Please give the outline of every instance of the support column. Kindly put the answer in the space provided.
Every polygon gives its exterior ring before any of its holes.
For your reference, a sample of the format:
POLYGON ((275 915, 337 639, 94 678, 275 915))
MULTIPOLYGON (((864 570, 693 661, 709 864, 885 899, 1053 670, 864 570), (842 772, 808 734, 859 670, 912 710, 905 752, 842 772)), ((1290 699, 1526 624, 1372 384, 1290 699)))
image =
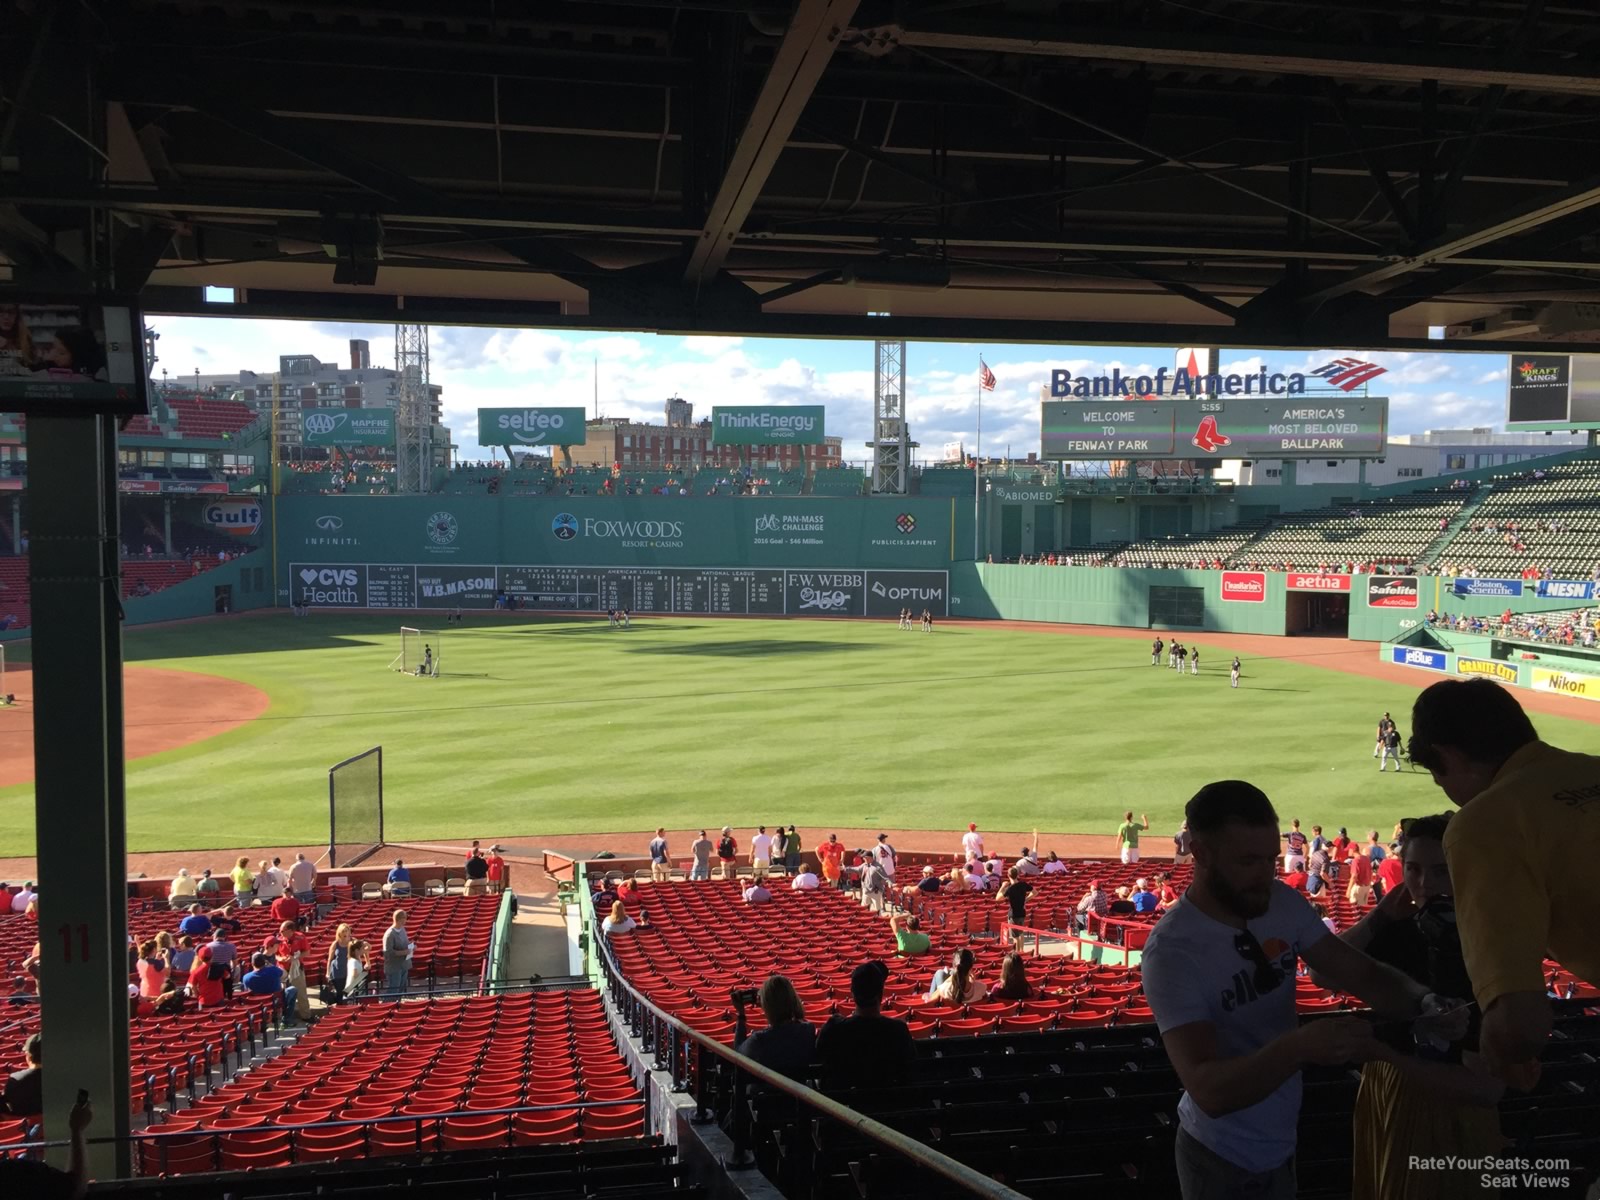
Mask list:
POLYGON ((172 526, 172 497, 163 497, 163 525, 164 555, 169 558, 173 557, 172 526))
MULTIPOLYGON (((66 1139, 68 1114, 81 1088, 89 1093, 96 1113, 89 1137, 120 1139, 90 1146, 89 1173, 100 1180, 128 1176, 130 1132, 122 697, 115 436, 112 418, 35 418, 29 422, 35 733, 36 830, 40 907, 42 1030, 44 1045, 44 1129, 50 1139, 66 1139)), ((64 1149, 51 1158, 64 1166, 64 1149)))
POLYGON ((16 555, 20 555, 22 551, 21 500, 20 493, 13 495, 11 502, 11 515, 12 543, 11 552, 16 555))

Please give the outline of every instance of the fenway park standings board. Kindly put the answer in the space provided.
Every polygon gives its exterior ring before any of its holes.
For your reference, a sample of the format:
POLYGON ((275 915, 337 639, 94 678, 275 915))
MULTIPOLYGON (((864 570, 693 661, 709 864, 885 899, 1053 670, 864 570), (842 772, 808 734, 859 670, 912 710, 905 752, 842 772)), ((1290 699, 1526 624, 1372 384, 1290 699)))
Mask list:
POLYGON ((949 593, 947 572, 926 570, 868 570, 529 566, 471 566, 458 564, 322 563, 291 565, 292 594, 298 604, 319 608, 380 609, 491 609, 509 598, 528 609, 600 613, 618 608, 645 614, 691 614, 891 616, 904 607, 948 616, 949 593))

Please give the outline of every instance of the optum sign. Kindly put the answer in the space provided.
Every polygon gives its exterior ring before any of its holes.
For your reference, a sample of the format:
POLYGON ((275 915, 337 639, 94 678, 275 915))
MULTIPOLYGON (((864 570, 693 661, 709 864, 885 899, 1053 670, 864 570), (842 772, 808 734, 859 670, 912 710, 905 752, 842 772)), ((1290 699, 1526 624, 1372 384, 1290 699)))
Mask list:
POLYGON ((578 407, 523 407, 519 408, 480 408, 478 442, 484 446, 500 446, 581 445, 586 443, 585 409, 578 407))

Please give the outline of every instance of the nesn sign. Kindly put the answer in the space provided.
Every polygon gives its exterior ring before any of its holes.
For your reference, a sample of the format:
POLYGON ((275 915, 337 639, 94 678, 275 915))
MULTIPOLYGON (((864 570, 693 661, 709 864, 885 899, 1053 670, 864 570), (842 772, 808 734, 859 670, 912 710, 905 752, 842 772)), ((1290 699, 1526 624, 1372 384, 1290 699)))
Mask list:
POLYGON ((1585 581, 1568 581, 1547 580, 1539 582, 1538 595, 1542 597, 1550 597, 1576 599, 1588 599, 1592 597, 1593 583, 1585 581))
POLYGON ((1394 664, 1443 671, 1448 667, 1445 653, 1436 651, 1414 648, 1396 646, 1391 648, 1391 656, 1394 664))

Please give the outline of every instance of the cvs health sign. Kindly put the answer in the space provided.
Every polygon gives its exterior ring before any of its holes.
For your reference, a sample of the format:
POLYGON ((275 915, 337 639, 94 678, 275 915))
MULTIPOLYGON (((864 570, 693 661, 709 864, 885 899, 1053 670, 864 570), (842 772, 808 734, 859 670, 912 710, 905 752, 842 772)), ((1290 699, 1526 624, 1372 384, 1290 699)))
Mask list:
POLYGON ((1266 574, 1261 572, 1223 571, 1221 578, 1221 599, 1225 601, 1264 602, 1266 597, 1266 574))

